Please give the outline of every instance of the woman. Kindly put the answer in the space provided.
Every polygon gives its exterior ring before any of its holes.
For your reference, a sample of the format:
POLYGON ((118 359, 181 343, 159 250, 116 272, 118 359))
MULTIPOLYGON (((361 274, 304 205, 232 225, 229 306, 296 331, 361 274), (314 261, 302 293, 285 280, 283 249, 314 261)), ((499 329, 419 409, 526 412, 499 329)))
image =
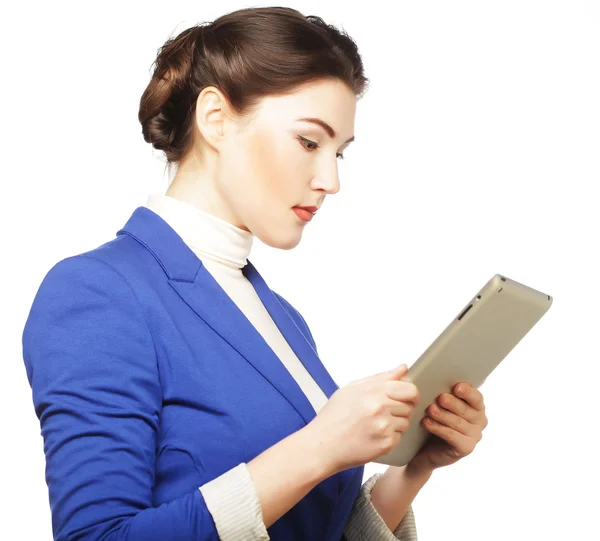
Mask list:
POLYGON ((411 502, 435 469, 453 463, 473 450, 487 421, 480 392, 471 387, 440 397, 439 406, 430 412, 428 428, 435 436, 407 466, 374 475, 362 486, 364 464, 392 450, 406 429, 419 398, 415 385, 401 380, 407 365, 338 388, 321 362, 305 319, 282 297, 271 290, 247 258, 255 235, 271 247, 293 249, 324 198, 340 190, 336 161, 354 138, 355 105, 368 84, 354 41, 317 17, 305 17, 293 9, 275 7, 238 10, 206 25, 192 27, 166 43, 159 53, 153 77, 141 99, 139 116, 145 140, 166 153, 169 165, 177 163, 177 172, 166 194, 152 194, 110 241, 94 249, 60 261, 45 276, 33 302, 23 333, 23 355, 43 438, 54 535, 56 540, 306 540, 417 539, 411 502))

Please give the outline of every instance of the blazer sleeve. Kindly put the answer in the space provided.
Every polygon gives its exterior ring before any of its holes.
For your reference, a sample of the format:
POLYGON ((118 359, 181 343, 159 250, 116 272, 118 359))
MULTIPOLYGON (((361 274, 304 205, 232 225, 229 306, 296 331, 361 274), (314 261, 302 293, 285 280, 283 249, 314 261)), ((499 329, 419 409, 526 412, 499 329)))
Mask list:
MULTIPOLYGON (((94 257, 80 254, 60 261, 45 276, 34 299, 22 335, 23 356, 36 414, 40 422, 46 465, 45 475, 49 493, 54 540, 102 541, 218 541, 218 531, 200 488, 169 502, 153 507, 152 491, 155 480, 155 454, 162 394, 153 339, 137 296, 124 277, 110 265, 94 257)), ((242 465, 235 472, 222 474, 248 486, 248 478, 242 465)), ((232 490, 230 502, 251 514, 249 500, 236 501, 232 490)))
MULTIPOLYGON (((371 501, 371 492, 376 482, 382 474, 378 473, 370 477, 362 486, 345 527, 343 541, 417 541, 417 534, 413 506, 409 506, 407 512, 395 531, 391 531, 371 501)), ((288 310, 291 314, 295 314, 306 336, 316 353, 317 351, 316 343, 308 325, 299 311, 280 295, 274 292, 276 296, 288 310)))

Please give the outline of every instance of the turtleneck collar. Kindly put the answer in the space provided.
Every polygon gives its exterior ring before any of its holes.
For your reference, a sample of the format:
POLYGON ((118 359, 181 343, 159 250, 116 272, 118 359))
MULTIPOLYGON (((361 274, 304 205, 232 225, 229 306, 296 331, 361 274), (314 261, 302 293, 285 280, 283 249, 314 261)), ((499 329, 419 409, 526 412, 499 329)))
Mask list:
POLYGON ((154 193, 149 195, 145 206, 157 214, 167 222, 200 259, 208 259, 222 264, 230 268, 241 270, 247 263, 247 259, 250 253, 254 237, 252 233, 237 227, 211 214, 205 212, 187 202, 162 194, 154 193))

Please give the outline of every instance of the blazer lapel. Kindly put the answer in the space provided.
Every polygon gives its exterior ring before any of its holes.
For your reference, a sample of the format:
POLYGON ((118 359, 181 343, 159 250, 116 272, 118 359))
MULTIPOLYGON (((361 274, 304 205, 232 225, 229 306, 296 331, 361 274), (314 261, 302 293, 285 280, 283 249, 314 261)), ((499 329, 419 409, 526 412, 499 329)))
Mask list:
MULTIPOLYGON (((204 266, 201 261, 172 228, 158 215, 146 207, 137 207, 124 227, 117 232, 117 236, 126 234, 134 238, 152 253, 166 273, 169 284, 186 304, 255 368, 292 405, 307 424, 316 416, 316 412, 294 379, 260 334, 204 266)), ((293 350, 328 398, 339 388, 335 383, 319 359, 317 354, 286 310, 275 296, 251 262, 249 260, 242 271, 252 285, 277 326, 293 350)))
POLYGON ((279 329, 293 350, 328 398, 339 388, 330 375, 320 360, 315 350, 306 337, 256 269, 249 259, 242 272, 251 283, 279 329))

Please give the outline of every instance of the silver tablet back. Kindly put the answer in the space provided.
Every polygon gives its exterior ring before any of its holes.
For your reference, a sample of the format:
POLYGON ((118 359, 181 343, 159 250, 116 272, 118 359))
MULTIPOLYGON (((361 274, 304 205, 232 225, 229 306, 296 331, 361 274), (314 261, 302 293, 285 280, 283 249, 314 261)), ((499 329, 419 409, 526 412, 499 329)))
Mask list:
POLYGON ((551 296, 496 273, 484 286, 410 368, 403 380, 415 383, 420 391, 420 403, 416 406, 410 426, 395 449, 372 462, 400 466, 409 462, 423 446, 430 434, 421 424, 426 409, 444 392, 451 392, 457 382, 466 382, 478 388, 490 374, 550 308, 553 300, 551 296))

